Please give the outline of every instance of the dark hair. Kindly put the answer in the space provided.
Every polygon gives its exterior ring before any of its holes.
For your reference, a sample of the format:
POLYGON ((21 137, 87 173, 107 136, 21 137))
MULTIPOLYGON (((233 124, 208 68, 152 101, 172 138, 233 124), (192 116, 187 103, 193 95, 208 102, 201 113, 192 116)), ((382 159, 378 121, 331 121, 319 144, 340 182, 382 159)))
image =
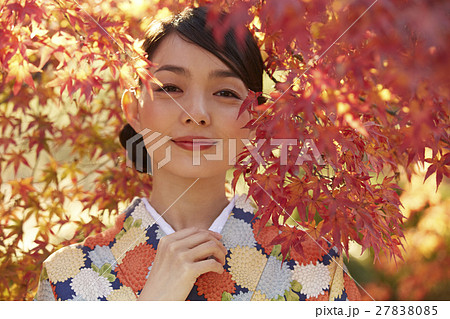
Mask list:
MULTIPOLYGON (((145 35, 145 40, 143 44, 143 48, 147 54, 147 58, 151 60, 152 56, 164 38, 168 35, 175 32, 186 41, 197 45, 213 54, 238 75, 247 87, 249 89, 255 92, 262 92, 263 85, 262 81, 264 68, 260 50, 250 31, 244 27, 244 34, 242 44, 238 42, 235 28, 231 27, 225 34, 223 44, 217 43, 209 25, 207 25, 207 18, 209 7, 205 6, 203 7, 193 8, 189 7, 178 14, 162 20, 156 20, 152 22, 145 35)), ((135 147, 145 147, 142 136, 134 131, 134 129, 127 123, 120 133, 120 141, 123 147, 127 149, 128 156, 132 161, 136 169, 141 172, 151 172, 149 156, 147 152, 137 151, 135 147), (126 141, 132 138, 134 142, 132 147, 126 148, 126 141), (145 155, 137 162, 137 155, 145 155)), ((219 15, 219 23, 223 21, 228 14, 222 11, 219 15)), ((258 99, 258 104, 265 103, 265 98, 261 96, 258 99)))

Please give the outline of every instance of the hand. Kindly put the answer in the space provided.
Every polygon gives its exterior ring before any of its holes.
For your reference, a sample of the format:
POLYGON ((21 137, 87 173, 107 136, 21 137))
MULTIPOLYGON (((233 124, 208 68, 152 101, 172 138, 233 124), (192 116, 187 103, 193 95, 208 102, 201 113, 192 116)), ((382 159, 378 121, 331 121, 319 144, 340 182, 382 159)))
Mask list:
POLYGON ((227 250, 219 240, 223 237, 220 234, 212 231, 195 228, 187 228, 163 237, 158 244, 156 256, 146 283, 138 299, 139 300, 185 300, 197 279, 202 274, 212 271, 220 274, 224 272, 225 258, 227 250))

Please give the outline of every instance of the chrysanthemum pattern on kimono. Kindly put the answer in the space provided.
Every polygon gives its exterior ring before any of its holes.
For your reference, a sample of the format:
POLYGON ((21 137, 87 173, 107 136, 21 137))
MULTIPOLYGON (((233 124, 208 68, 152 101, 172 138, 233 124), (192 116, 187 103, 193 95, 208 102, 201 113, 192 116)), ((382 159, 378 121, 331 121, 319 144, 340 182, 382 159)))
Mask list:
MULTIPOLYGON (((359 291, 354 282, 344 270, 345 266, 335 249, 323 250, 312 241, 304 244, 303 255, 295 251, 290 258, 283 260, 279 254, 279 248, 270 243, 279 231, 273 226, 266 226, 259 232, 259 220, 254 216, 255 204, 245 194, 235 199, 235 204, 222 230, 222 242, 228 251, 224 274, 206 273, 199 277, 186 300, 355 300, 360 300, 359 291)), ((115 226, 98 235, 86 238, 82 243, 65 247, 52 254, 43 264, 38 291, 34 300, 136 300, 144 287, 157 251, 159 240, 166 235, 146 208, 142 199, 137 198, 116 220, 115 226)))

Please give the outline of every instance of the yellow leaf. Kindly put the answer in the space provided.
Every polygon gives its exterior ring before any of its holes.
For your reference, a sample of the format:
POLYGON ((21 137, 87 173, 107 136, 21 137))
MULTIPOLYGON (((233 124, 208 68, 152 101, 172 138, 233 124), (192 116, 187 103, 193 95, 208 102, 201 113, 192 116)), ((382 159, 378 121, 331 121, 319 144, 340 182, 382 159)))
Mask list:
POLYGON ((379 93, 380 98, 384 101, 390 101, 391 99, 391 92, 387 89, 382 89, 379 93))
POLYGON ((31 75, 31 71, 35 72, 39 70, 34 65, 23 59, 22 55, 16 54, 8 63, 8 67, 9 71, 5 82, 11 81, 11 80, 15 79, 15 83, 13 89, 14 95, 17 95, 22 86, 23 82, 24 82, 35 90, 34 82, 31 75))
POLYGON ((337 105, 337 111, 339 115, 346 113, 350 110, 350 105, 348 103, 338 102, 337 105))
POLYGON ((313 38, 315 39, 319 39, 324 37, 325 36, 321 35, 320 30, 323 25, 323 23, 319 22, 312 22, 310 28, 310 32, 313 38))
POLYGON ((367 131, 359 119, 355 119, 351 113, 346 113, 344 116, 345 121, 354 129, 356 130, 363 135, 367 137, 368 136, 368 132, 367 131))
POLYGON ((52 54, 54 50, 54 49, 48 46, 44 46, 40 48, 40 57, 41 55, 40 63, 38 67, 38 69, 42 69, 42 68, 48 61, 52 54))

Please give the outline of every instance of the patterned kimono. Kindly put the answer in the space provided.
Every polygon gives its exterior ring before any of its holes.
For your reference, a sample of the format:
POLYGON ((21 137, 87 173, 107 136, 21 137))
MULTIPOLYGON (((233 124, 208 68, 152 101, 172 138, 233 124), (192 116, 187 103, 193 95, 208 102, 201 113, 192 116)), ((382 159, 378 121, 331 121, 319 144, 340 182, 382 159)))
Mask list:
MULTIPOLYGON (((337 253, 336 249, 323 250, 312 240, 303 247, 304 253, 292 252, 290 259, 283 260, 279 252, 279 247, 269 244, 279 232, 274 226, 265 227, 258 233, 260 220, 253 215, 256 208, 253 202, 246 200, 246 195, 234 197, 209 229, 222 233, 222 242, 227 250, 225 271, 221 274, 210 272, 199 276, 186 300, 223 300, 238 301, 261 300, 360 300, 359 292, 354 282, 347 274, 342 259, 337 253)), ((38 291, 34 300, 136 300, 142 291, 152 267, 160 239, 174 231, 144 198, 136 198, 128 208, 116 218, 115 226, 97 235, 86 238, 83 242, 62 248, 51 255, 43 263, 38 291)))

